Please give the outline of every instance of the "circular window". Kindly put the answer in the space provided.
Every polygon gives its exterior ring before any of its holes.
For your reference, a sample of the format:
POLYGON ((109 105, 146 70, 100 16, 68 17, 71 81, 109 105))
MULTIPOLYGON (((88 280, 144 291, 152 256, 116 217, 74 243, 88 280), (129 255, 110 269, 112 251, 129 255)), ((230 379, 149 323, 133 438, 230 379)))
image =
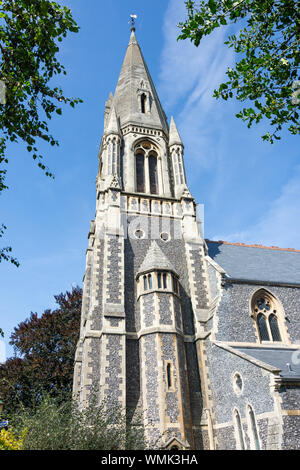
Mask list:
POLYGON ((145 235, 145 232, 139 229, 135 231, 135 237, 138 239, 143 239, 145 235))
POLYGON ((170 240, 170 236, 167 232, 163 232, 163 234, 162 232, 160 236, 161 240, 162 240, 166 242, 170 240))
POLYGON ((241 395, 243 388, 243 381, 241 375, 238 373, 237 372, 234 376, 233 381, 233 386, 234 390, 237 395, 241 395))

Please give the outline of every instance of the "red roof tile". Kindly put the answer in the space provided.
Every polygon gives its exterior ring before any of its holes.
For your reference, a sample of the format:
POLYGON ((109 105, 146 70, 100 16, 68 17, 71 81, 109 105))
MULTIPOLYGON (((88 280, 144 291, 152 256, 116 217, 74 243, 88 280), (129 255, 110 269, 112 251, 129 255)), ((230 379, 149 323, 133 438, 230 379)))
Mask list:
POLYGON ((288 251, 295 252, 300 252, 300 250, 297 250, 293 248, 281 248, 277 246, 266 246, 258 244, 253 244, 237 243, 229 242, 221 240, 215 241, 217 240, 211 240, 207 239, 204 241, 211 243, 216 243, 228 245, 240 246, 249 247, 260 248, 276 250, 288 251))

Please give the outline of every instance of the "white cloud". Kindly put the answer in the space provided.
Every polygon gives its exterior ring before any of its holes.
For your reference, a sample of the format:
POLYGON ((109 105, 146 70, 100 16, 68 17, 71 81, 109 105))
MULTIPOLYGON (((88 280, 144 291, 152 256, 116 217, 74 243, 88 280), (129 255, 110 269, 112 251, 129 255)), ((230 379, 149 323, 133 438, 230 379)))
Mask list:
POLYGON ((254 224, 243 231, 230 234, 225 234, 214 237, 215 240, 224 240, 233 242, 252 243, 261 244, 271 246, 279 246, 285 248, 293 248, 300 249, 300 207, 299 203, 300 199, 300 165, 296 165, 293 176, 283 187, 279 196, 270 205, 269 210, 254 224))
POLYGON ((232 50, 223 45, 228 33, 227 28, 221 28, 215 31, 210 38, 204 38, 198 48, 188 40, 176 40, 181 31, 176 25, 186 17, 185 3, 180 0, 171 0, 166 14, 164 26, 165 43, 161 59, 160 94, 167 110, 183 103, 181 111, 176 116, 177 123, 189 154, 189 161, 197 161, 199 167, 210 167, 215 164, 219 154, 216 148, 216 135, 219 143, 222 139, 223 128, 222 122, 224 111, 223 104, 212 97, 213 92, 224 79, 227 67, 231 65, 233 60, 232 50))
MULTIPOLYGON (((300 215, 299 210, 300 188, 300 168, 296 167, 292 178, 290 172, 295 164, 291 158, 289 168, 288 151, 285 159, 287 171, 285 180, 281 178, 279 165, 278 171, 274 168, 271 176, 266 176, 266 184, 273 184, 273 177, 278 179, 278 196, 275 200, 267 195, 264 201, 257 200, 251 179, 257 170, 257 166, 268 175, 270 149, 261 140, 261 128, 249 129, 233 115, 241 109, 242 104, 232 100, 225 102, 212 97, 214 89, 226 79, 226 69, 234 64, 234 51, 223 44, 229 32, 227 27, 220 28, 208 37, 204 38, 197 49, 189 40, 177 41, 180 30, 176 25, 186 17, 186 8, 183 0, 170 0, 164 23, 164 46, 161 58, 161 67, 159 93, 167 111, 171 110, 185 145, 185 160, 189 185, 196 189, 195 199, 203 202, 203 193, 200 186, 204 173, 209 180, 209 193, 206 193, 206 200, 214 210, 213 216, 217 221, 224 197, 227 201, 228 211, 231 211, 231 202, 239 196, 235 191, 235 182, 238 178, 238 188, 245 203, 242 214, 235 213, 244 223, 247 212, 251 216, 254 207, 258 208, 257 221, 239 233, 228 233, 221 237, 213 237, 230 241, 276 245, 284 247, 299 247, 300 215), (249 159, 244 159, 247 154, 249 159)), ((274 149, 278 159, 280 150, 274 149)))

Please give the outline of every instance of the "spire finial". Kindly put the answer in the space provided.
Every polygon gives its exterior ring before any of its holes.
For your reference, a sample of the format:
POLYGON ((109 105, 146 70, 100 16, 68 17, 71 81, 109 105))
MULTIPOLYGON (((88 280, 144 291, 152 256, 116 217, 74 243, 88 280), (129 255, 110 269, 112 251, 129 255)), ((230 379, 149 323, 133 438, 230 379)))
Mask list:
POLYGON ((135 14, 131 14, 130 16, 131 20, 130 21, 131 27, 131 31, 134 32, 135 32, 135 20, 137 19, 137 15, 135 14))

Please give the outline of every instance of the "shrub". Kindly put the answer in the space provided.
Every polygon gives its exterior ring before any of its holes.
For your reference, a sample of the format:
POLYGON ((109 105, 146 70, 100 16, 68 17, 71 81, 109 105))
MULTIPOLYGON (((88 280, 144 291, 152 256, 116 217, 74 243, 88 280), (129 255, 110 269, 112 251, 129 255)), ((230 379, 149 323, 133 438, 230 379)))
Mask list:
POLYGON ((19 434, 24 433, 22 440, 22 450, 121 450, 126 449, 130 450, 145 449, 145 444, 142 424, 137 420, 133 423, 128 423, 122 409, 118 406, 97 405, 94 399, 85 410, 79 410, 76 402, 69 401, 62 404, 46 395, 40 405, 36 407, 34 411, 25 410, 10 418, 13 428, 19 430, 19 434))
POLYGON ((18 436, 12 428, 8 429, 10 430, 2 429, 0 432, 0 450, 20 450, 22 449, 23 441, 25 437, 27 431, 26 427, 18 436))

